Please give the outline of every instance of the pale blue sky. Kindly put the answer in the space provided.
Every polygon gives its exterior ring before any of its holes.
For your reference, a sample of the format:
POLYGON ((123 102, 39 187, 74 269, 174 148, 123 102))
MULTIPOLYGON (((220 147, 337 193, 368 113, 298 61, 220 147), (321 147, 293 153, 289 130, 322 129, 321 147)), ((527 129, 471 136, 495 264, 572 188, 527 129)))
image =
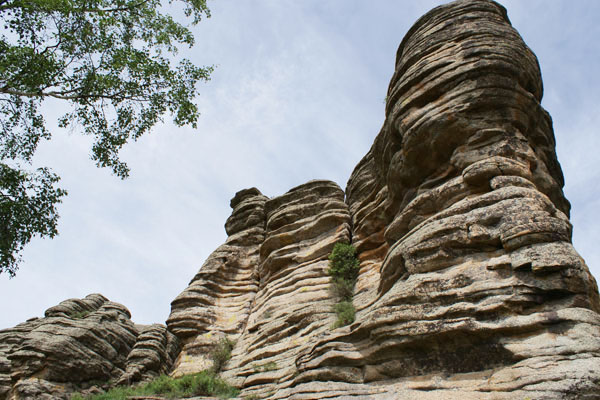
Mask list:
MULTIPOLYGON (((24 261, 14 280, 0 274, 0 329, 42 314, 45 309, 65 299, 98 292, 128 307, 137 323, 164 322, 170 310, 170 302, 182 291, 210 253, 226 239, 223 224, 230 213, 229 200, 240 189, 253 186, 272 197, 313 178, 336 180, 343 188, 355 164, 367 152, 384 119, 384 98, 393 72, 396 49, 409 27, 424 13, 442 1, 257 0, 249 1, 220 0, 208 2, 214 16, 195 27, 197 46, 181 53, 200 64, 218 64, 212 81, 202 86, 198 103, 202 113, 197 130, 175 128, 167 123, 124 150, 123 157, 132 166, 131 178, 123 182, 98 168, 88 159, 90 143, 87 138, 55 128, 53 140, 41 145, 36 162, 50 166, 63 178, 62 185, 70 194, 60 207, 59 236, 53 240, 33 240, 24 253, 24 261)), ((566 178, 566 195, 571 202, 575 246, 595 274, 600 277, 600 251, 595 241, 600 235, 598 226, 600 158, 596 155, 600 145, 597 130, 600 125, 600 26, 600 2, 589 0, 500 1, 507 8, 510 19, 540 60, 545 90, 543 104, 553 117, 559 158, 566 178)), ((46 120, 52 125, 63 110, 60 103, 47 104, 46 120)))

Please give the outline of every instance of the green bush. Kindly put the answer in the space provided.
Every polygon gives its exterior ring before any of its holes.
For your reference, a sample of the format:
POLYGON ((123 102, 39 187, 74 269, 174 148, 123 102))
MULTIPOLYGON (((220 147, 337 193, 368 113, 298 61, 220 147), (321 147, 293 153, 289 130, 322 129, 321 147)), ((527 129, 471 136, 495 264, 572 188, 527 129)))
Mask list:
POLYGON ((348 325, 354 322, 355 318, 355 309, 351 301, 342 301, 337 303, 334 308, 337 315, 337 320, 333 326, 334 329, 339 327, 348 325))
POLYGON ((330 256, 329 257, 329 267, 328 272, 331 277, 344 279, 349 282, 355 281, 358 275, 359 267, 359 261, 356 255, 356 249, 352 245, 344 243, 336 243, 330 256))
POLYGON ((338 300, 338 302, 334 307, 337 317, 337 321, 333 324, 333 329, 353 323, 355 319, 355 309, 352 303, 355 283, 358 276, 359 268, 359 261, 356 254, 357 252, 353 245, 342 243, 337 243, 334 247, 329 259, 329 266, 328 273, 331 277, 331 291, 338 300))
POLYGON ((231 357, 231 352, 234 346, 234 342, 225 337, 219 340, 219 341, 215 346, 210 355, 213 362, 213 366, 212 369, 215 374, 222 370, 223 367, 231 357))
MULTIPOLYGON (((104 393, 90 396, 85 399, 91 400, 125 400, 131 396, 149 396, 158 395, 168 398, 182 398, 196 396, 217 396, 223 398, 228 398, 235 397, 239 394, 239 390, 231 386, 211 371, 203 371, 196 374, 183 376, 178 378, 173 378, 163 375, 148 383, 133 387, 123 386, 116 387, 104 393)), ((75 394, 70 398, 73 400, 80 400, 84 398, 79 394, 75 394)))

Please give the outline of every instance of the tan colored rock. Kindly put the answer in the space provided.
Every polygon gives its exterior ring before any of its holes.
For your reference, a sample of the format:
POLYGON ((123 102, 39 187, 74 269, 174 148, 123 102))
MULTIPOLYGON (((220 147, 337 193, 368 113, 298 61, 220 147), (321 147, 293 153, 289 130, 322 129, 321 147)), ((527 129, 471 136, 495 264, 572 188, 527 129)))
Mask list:
POLYGON ((116 380, 126 368, 127 357, 136 340, 138 333, 130 318, 130 313, 124 306, 110 301, 100 294, 92 294, 83 299, 70 299, 46 310, 44 318, 34 319, 7 330, 0 331, 0 357, 2 393, 7 399, 43 399, 68 398, 71 392, 92 382, 107 382, 112 379, 116 380))
POLYGON ((554 148, 555 144, 550 115, 541 107, 542 83, 537 59, 511 25, 503 7, 489 0, 461 0, 435 8, 416 22, 401 43, 386 102, 386 119, 370 150, 352 172, 345 194, 333 181, 310 181, 270 200, 255 188, 239 191, 231 201, 232 213, 226 222, 227 241, 212 253, 186 289, 173 302, 167 325, 134 326, 127 309, 98 295, 68 300, 47 310, 45 318, 31 320, 0 333, 0 398, 65 398, 76 384, 89 384, 90 380, 114 378, 123 383, 142 381, 163 373, 183 375, 212 367, 211 353, 224 336, 233 341, 232 358, 224 364, 220 375, 242 390, 243 397, 282 399, 600 399, 600 298, 595 280, 572 245, 568 202, 562 193, 563 179, 554 148), (358 250, 360 269, 353 299, 357 318, 351 325, 333 329, 335 299, 329 287, 328 258, 336 242, 351 242, 358 250))
MULTIPOLYGON (((504 8, 490 1, 457 1, 433 10, 418 21, 404 39, 398 52, 396 71, 388 91, 387 118, 379 137, 350 179, 348 193, 363 193, 349 198, 351 211, 370 215, 373 193, 388 193, 378 204, 389 248, 384 257, 369 257, 374 265, 380 264, 377 292, 361 300, 366 304, 348 330, 322 337, 306 354, 300 354, 296 361, 300 371, 292 390, 275 397, 314 398, 329 397, 333 381, 357 385, 346 394, 365 389, 376 399, 378 388, 394 398, 436 399, 455 398, 600 398, 600 330, 598 289, 592 276, 571 244, 571 225, 568 219, 569 206, 561 191, 563 179, 554 151, 554 138, 549 117, 540 105, 542 86, 537 60, 508 22, 504 8), (369 174, 382 176, 369 192, 359 186, 369 174)), ((358 232, 367 231, 377 219, 360 217, 352 229, 358 232)), ((362 266, 368 258, 361 252, 362 266)))
POLYGON ((172 312, 168 322, 169 329, 183 341, 184 345, 173 372, 177 376, 211 367, 210 353, 220 338, 226 335, 236 341, 231 360, 227 364, 223 376, 237 386, 244 388, 247 395, 265 396, 275 391, 285 382, 291 383, 296 372, 295 359, 299 349, 309 346, 313 337, 327 333, 335 320, 332 309, 333 303, 327 272, 329 255, 336 242, 350 242, 350 217, 344 199, 344 193, 337 184, 329 181, 312 181, 295 188, 283 195, 268 200, 254 189, 238 192, 231 203, 234 212, 225 225, 230 238, 207 261, 191 284, 172 304, 172 312), (237 261, 228 264, 221 261, 226 256, 237 261), (230 320, 240 321, 240 325, 229 324, 230 320), (210 314, 212 318, 198 319, 210 314))
MULTIPOLYGON (((349 178, 344 208, 343 195, 331 182, 310 182, 264 203, 264 239, 258 245, 258 259, 252 258, 257 287, 244 329, 235 331, 237 343, 223 375, 249 395, 279 399, 362 398, 459 399, 600 398, 600 304, 596 282, 571 244, 569 205, 562 192, 563 178, 556 156, 550 117, 541 106, 542 84, 537 59, 510 24, 503 7, 489 0, 460 1, 436 8, 416 22, 401 43, 386 105, 386 120, 373 145, 349 178), (331 330, 333 299, 328 291, 327 256, 334 242, 351 239, 359 253, 360 271, 355 290, 356 321, 349 326, 331 330)), ((256 224, 258 214, 248 205, 243 215, 256 224)), ((242 225, 227 221, 232 235, 242 225)))
POLYGON ((295 188, 281 196, 270 199, 265 203, 266 219, 266 235, 260 249, 260 261, 257 267, 260 285, 246 328, 238 340, 232 359, 223 375, 228 380, 244 389, 245 395, 265 396, 290 384, 296 373, 295 357, 300 349, 309 348, 315 337, 328 333, 336 318, 332 310, 334 300, 330 290, 327 259, 336 242, 350 242, 350 217, 344 199, 344 193, 335 183, 328 181, 312 181, 295 188))
POLYGON ((188 286, 172 303, 172 311, 167 321, 168 329, 181 340, 182 350, 174 363, 174 375, 194 373, 211 367, 210 354, 216 344, 225 335, 235 337, 241 333, 244 329, 259 286, 257 267, 259 260, 259 249, 265 237, 265 214, 264 207, 267 199, 256 188, 239 191, 231 201, 232 213, 225 225, 229 236, 226 242, 212 253, 188 286))
POLYGON ((142 381, 147 381, 156 378, 161 375, 166 375, 170 372, 174 362, 180 351, 179 341, 176 336, 167 330, 165 325, 157 324, 141 327, 134 346, 127 356, 126 369, 124 373, 118 379, 117 384, 122 385, 136 383, 142 381))

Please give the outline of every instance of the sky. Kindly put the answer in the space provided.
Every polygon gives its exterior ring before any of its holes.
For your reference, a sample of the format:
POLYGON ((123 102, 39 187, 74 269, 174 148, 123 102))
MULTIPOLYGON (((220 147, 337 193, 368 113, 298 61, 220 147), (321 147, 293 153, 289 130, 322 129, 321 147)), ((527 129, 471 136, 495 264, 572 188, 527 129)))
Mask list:
MULTIPOLYGON (((200 85, 198 104, 201 114, 197 128, 177 128, 167 122, 124 149, 122 158, 131 168, 131 177, 122 181, 89 159, 91 140, 78 132, 58 129, 56 119, 67 110, 58 102, 45 104, 45 117, 54 137, 40 145, 33 163, 48 166, 62 178, 60 185, 70 193, 59 207, 59 236, 53 239, 34 239, 26 248, 16 278, 0 274, 0 330, 34 317, 42 317, 45 310, 65 299, 99 293, 128 307, 136 324, 164 323, 170 311, 170 303, 188 284, 210 253, 226 240, 224 224, 231 211, 228 201, 242 188, 257 187, 267 196, 273 197, 312 179, 330 179, 344 188, 355 165, 369 149, 384 120, 384 102, 399 43, 412 24, 426 11, 446 1, 350 0, 213 0, 208 3, 213 16, 193 28, 197 44, 191 49, 182 49, 180 55, 199 65, 216 65, 211 81, 200 85)), ((599 215, 600 205, 600 137, 597 132, 600 125, 600 3, 595 0, 548 0, 502 1, 512 23, 539 59, 545 84, 542 104, 553 117, 558 156, 566 179, 565 192, 572 205, 573 243, 596 277, 600 277, 599 215)))

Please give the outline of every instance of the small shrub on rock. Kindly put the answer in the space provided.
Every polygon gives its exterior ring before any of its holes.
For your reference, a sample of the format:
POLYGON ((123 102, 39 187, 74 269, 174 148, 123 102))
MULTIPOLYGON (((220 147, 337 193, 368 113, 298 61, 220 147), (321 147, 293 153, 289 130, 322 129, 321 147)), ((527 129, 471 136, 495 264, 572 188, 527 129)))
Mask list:
POLYGON ((355 320, 355 310, 352 301, 355 283, 358 276, 359 268, 359 261, 356 255, 356 249, 352 245, 344 243, 337 243, 334 247, 329 259, 329 266, 328 273, 331 277, 331 290, 333 294, 339 302, 334 306, 334 310, 338 318, 332 327, 333 329, 350 324, 355 320))
POLYGON ((213 366, 212 369, 215 374, 222 370, 223 367, 231 357, 231 352, 234 346, 234 342, 232 342, 229 338, 225 337, 220 339, 218 343, 215 346, 210 355, 213 362, 213 366))
POLYGON ((338 318, 334 325, 334 329, 339 327, 348 325, 355 321, 355 309, 351 301, 341 301, 335 305, 335 310, 338 318))
POLYGON ((332 277, 331 280, 331 284, 330 289, 333 294, 335 298, 341 301, 351 301, 353 296, 355 281, 348 281, 344 279, 340 278, 336 278, 332 277))
POLYGON ((344 243, 336 243, 329 257, 329 267, 328 274, 334 278, 340 278, 348 282, 353 282, 358 278, 359 265, 359 261, 356 255, 356 250, 354 246, 344 243))

